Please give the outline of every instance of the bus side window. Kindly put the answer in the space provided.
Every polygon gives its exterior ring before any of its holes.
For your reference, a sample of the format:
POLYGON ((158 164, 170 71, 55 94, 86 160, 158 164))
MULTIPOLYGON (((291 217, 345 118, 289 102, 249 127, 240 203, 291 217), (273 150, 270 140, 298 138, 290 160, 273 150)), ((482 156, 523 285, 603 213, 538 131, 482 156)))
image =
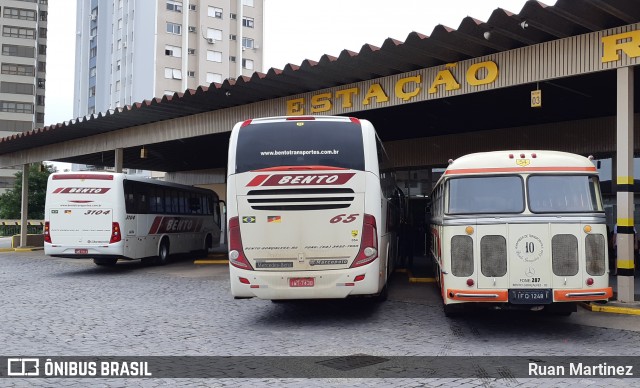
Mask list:
POLYGON ((186 202, 185 193, 181 191, 179 191, 177 192, 178 196, 178 202, 179 208, 178 212, 181 214, 185 214, 187 213, 187 209, 186 202))
POLYGON ((138 208, 137 213, 142 214, 147 214, 148 212, 149 187, 145 184, 139 184, 136 188, 136 197, 138 204, 138 208))
POLYGON ((197 194, 193 194, 189 199, 189 208, 191 213, 196 214, 202 214, 202 208, 200 202, 200 196, 197 194))
POLYGON ((155 188, 153 193, 152 204, 152 208, 154 213, 164 213, 163 198, 164 198, 163 189, 159 188, 155 188))
POLYGON ((210 204, 210 197, 206 196, 203 199, 203 213, 208 215, 212 214, 210 204))
POLYGON ((135 196, 133 182, 126 180, 123 183, 124 194, 125 200, 125 211, 128 213, 136 213, 135 202, 135 196))
POLYGON ((215 199, 213 203, 214 205, 213 209, 214 215, 214 223, 219 226, 221 225, 220 209, 220 205, 219 201, 215 201, 215 199))

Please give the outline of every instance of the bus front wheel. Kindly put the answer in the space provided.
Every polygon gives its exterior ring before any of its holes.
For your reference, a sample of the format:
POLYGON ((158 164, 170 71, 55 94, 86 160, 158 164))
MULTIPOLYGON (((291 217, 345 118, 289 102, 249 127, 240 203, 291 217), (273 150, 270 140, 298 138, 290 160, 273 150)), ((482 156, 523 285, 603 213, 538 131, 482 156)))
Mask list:
POLYGON ((167 264, 169 257, 170 252, 169 247, 170 249, 169 243, 167 239, 163 239, 160 245, 157 258, 156 259, 156 265, 163 265, 167 264))

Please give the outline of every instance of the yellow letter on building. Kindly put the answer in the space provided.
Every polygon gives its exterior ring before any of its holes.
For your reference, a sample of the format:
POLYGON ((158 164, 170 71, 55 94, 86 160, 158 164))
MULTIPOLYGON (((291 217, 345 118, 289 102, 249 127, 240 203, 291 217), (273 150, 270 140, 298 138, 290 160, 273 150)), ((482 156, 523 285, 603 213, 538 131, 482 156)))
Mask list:
POLYGON ((420 93, 421 89, 420 85, 421 81, 421 75, 415 75, 417 76, 402 78, 397 81, 395 85, 395 93, 397 97, 405 101, 407 101, 416 96, 420 93), (413 82, 417 84, 413 91, 409 92, 405 92, 404 87, 408 82, 413 82))
POLYGON ((300 115, 304 114, 304 102, 305 102, 304 98, 297 98, 299 99, 287 100, 287 115, 300 115))
POLYGON ((380 84, 372 84, 364 98, 363 105, 369 105, 371 99, 375 97, 377 103, 386 102, 389 100, 388 96, 384 92, 380 84))
POLYGON ((487 61, 471 65, 467 71, 466 77, 468 85, 477 86, 492 83, 497 79, 498 75, 498 68, 496 63, 491 61, 487 61), (482 79, 478 79, 477 77, 479 69, 486 69, 486 76, 482 79))
POLYGON ((601 38, 602 40, 603 51, 602 62, 608 62, 620 60, 619 50, 623 51, 628 56, 632 58, 639 57, 640 55, 640 30, 603 37, 601 38), (626 42, 620 42, 620 40, 628 39, 626 42))
POLYGON ((342 98, 342 102, 341 107, 344 108, 351 108, 353 105, 352 97, 358 93, 359 92, 359 88, 351 88, 347 89, 341 90, 335 92, 335 95, 336 99, 342 98))
POLYGON ((445 89, 447 91, 460 89, 460 85, 455 79, 453 75, 450 70, 447 69, 439 71, 434 81, 428 91, 431 94, 436 93, 439 85, 445 85, 445 89))
POLYGON ((331 93, 324 93, 312 96, 311 101, 311 113, 316 113, 325 112, 330 110, 332 106, 331 99, 331 93))

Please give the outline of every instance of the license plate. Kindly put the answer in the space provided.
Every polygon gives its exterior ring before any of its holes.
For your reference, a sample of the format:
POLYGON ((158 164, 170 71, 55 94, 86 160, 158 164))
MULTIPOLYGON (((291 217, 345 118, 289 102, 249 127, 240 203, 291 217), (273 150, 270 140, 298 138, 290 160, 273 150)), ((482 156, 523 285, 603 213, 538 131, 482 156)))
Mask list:
POLYGON ((75 254, 88 254, 88 249, 75 249, 75 254))
POLYGON ((509 289, 509 302, 513 304, 549 304, 553 302, 551 289, 509 289))
POLYGON ((314 285, 314 278, 291 278, 290 277, 289 282, 290 287, 313 287, 314 285))

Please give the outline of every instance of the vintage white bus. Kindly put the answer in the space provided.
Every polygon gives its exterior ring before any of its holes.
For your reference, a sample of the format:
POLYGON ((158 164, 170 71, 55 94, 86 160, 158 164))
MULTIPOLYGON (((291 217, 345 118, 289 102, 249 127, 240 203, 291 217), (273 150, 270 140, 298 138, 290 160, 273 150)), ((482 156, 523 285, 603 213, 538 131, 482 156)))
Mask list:
POLYGON ((232 295, 237 298, 290 299, 344 298, 351 296, 374 296, 382 300, 386 297, 387 281, 396 263, 398 247, 397 232, 399 217, 398 193, 386 154, 372 124, 355 118, 326 116, 260 118, 244 121, 235 125, 230 136, 227 187, 230 278, 232 295))
POLYGON ((493 307, 543 309, 561 314, 569 314, 575 310, 575 302, 605 300, 612 296, 612 289, 608 286, 607 234, 601 194, 596 168, 588 158, 568 153, 551 151, 497 151, 465 155, 450 163, 432 192, 431 249, 446 315, 458 313, 462 303, 476 302, 491 303, 493 307))
POLYGON ((45 254, 58 257, 77 258, 92 258, 97 265, 114 265, 118 259, 141 259, 148 263, 165 264, 171 254, 194 252, 201 254, 220 243, 221 219, 218 195, 211 190, 176 184, 118 173, 100 172, 51 173, 48 181, 45 207, 44 244, 45 254))

